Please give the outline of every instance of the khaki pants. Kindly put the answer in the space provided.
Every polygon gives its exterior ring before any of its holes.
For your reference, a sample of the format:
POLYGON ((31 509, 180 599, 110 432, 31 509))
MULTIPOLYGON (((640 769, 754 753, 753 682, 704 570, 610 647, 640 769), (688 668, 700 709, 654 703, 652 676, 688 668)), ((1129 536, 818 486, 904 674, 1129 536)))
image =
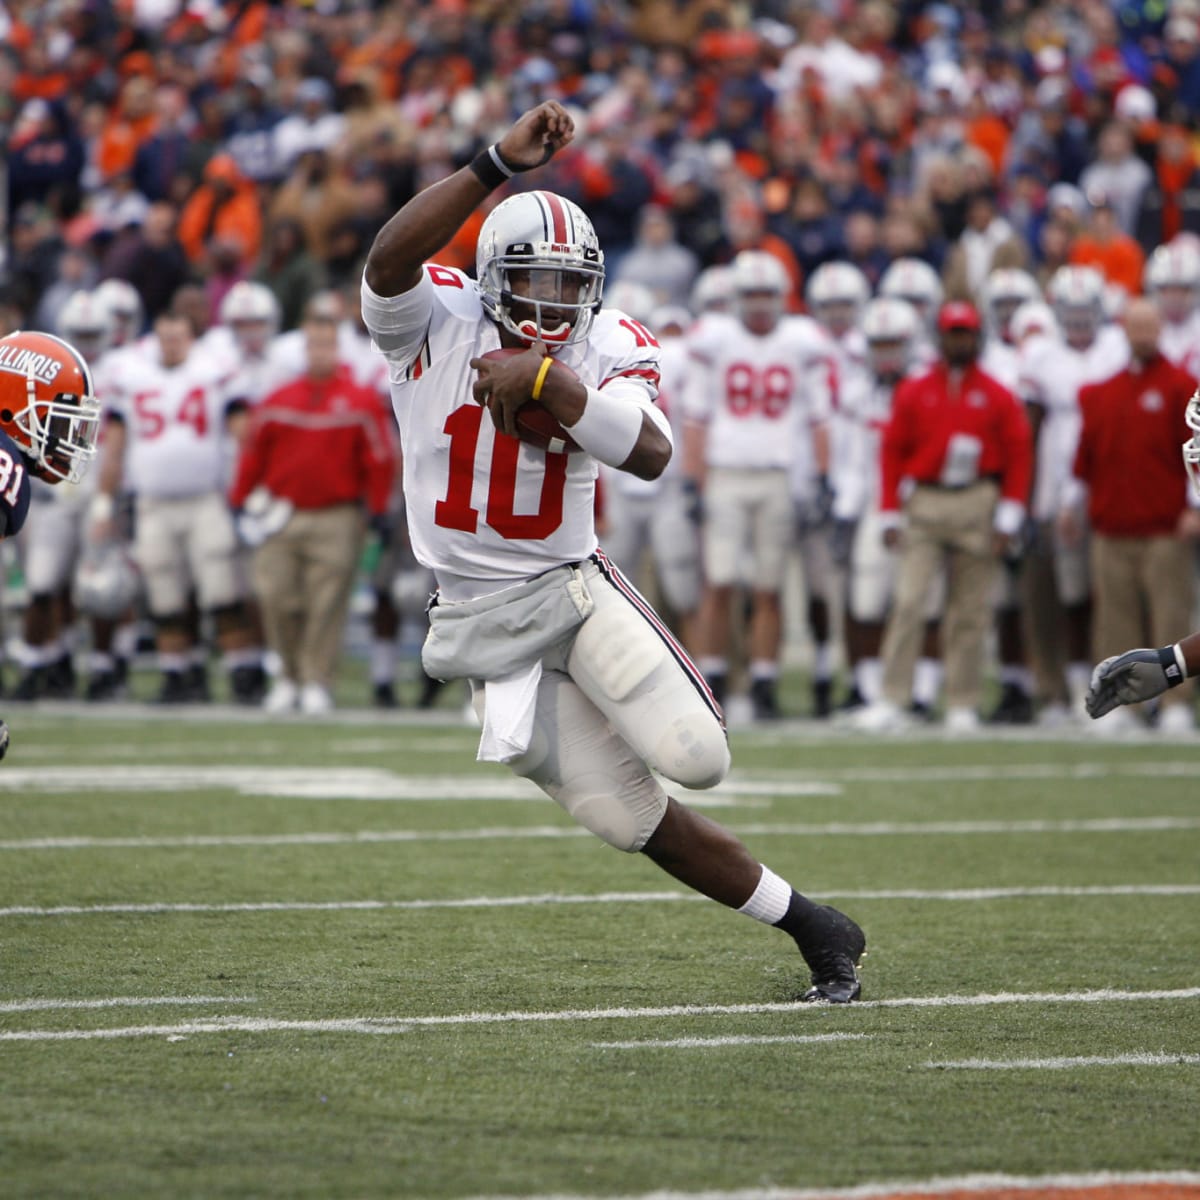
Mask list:
MULTIPOLYGON (((1092 577, 1095 608, 1093 642, 1096 661, 1146 644, 1158 647, 1174 643, 1190 632, 1194 592, 1191 544, 1169 536, 1145 538, 1111 538, 1092 533, 1092 577)), ((1194 682, 1189 680, 1163 694, 1163 704, 1192 703, 1194 682)))
POLYGON ((898 706, 906 705, 911 694, 913 674, 928 617, 927 594, 946 567, 947 592, 942 631, 947 706, 975 708, 980 698, 985 638, 992 619, 991 596, 998 564, 993 552, 993 517, 998 495, 997 484, 982 480, 961 490, 917 487, 908 503, 894 600, 882 647, 884 697, 898 706))
POLYGON ((255 553, 254 578, 268 644, 281 656, 285 676, 297 684, 314 683, 330 687, 340 653, 347 612, 363 543, 366 519, 357 505, 341 505, 329 508, 296 511, 281 532, 268 539, 255 553))

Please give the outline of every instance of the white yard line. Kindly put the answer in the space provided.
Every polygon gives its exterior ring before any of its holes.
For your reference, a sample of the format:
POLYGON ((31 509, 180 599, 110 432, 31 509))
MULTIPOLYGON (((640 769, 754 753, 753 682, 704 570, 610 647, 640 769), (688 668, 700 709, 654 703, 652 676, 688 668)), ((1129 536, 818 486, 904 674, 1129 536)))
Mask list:
MULTIPOLYGON (((269 1018, 232 1016, 166 1025, 144 1025, 103 1029, 2 1031, 0 1041, 56 1041, 148 1037, 177 1037, 195 1034, 239 1032, 248 1033, 298 1032, 337 1033, 400 1033, 421 1028, 550 1023, 570 1023, 631 1019, 768 1014, 829 1014, 829 1007, 792 1002, 725 1005, 686 1005, 658 1007, 492 1012, 396 1017, 365 1017, 323 1020, 281 1020, 269 1018)), ((980 1007, 1019 1004, 1156 1002, 1200 997, 1200 987, 1127 993, 1108 989, 1063 993, 1006 993, 953 996, 909 997, 857 1002, 845 1010, 848 1014, 864 1009, 901 1008, 980 1007)))
POLYGON ((762 1036, 740 1035, 705 1037, 688 1037, 673 1039, 591 1042, 592 1049, 701 1049, 734 1046, 823 1043, 867 1040, 870 1035, 847 1033, 826 1033, 828 1034, 762 1036))
MULTIPOLYGON (((75 916, 114 914, 151 914, 372 911, 496 908, 567 905, 698 902, 706 899, 695 892, 616 892, 576 895, 560 894, 442 899, 319 901, 270 901, 213 903, 157 902, 45 906, 20 905, 0 908, 0 918, 75 916)), ((966 902, 1001 899, 1057 897, 1155 896, 1168 897, 1200 895, 1200 884, 1008 887, 938 890, 901 889, 897 890, 823 890, 823 894, 832 898, 859 900, 900 900, 966 902)))
MULTIPOLYGON (((900 1195, 923 1195, 936 1196, 954 1192, 983 1192, 1013 1190, 1067 1190, 1093 1188, 1102 1189, 1127 1186, 1167 1186, 1200 1187, 1200 1172, 1183 1171, 1133 1173, 1099 1172, 1021 1176, 1002 1174, 978 1174, 922 1180, 897 1180, 889 1182, 872 1182, 844 1188, 784 1187, 777 1186, 695 1192, 660 1190, 648 1193, 594 1196, 577 1193, 561 1193, 524 1196, 519 1200, 872 1200, 900 1195)), ((513 1196, 476 1196, 470 1200, 517 1200, 513 1196)))
POLYGON ((239 1004, 257 1004, 255 997, 238 996, 153 996, 149 997, 115 997, 92 999, 57 999, 41 998, 18 1000, 0 1001, 0 1013, 71 1010, 98 1010, 127 1007, 180 1006, 239 1004))
POLYGON ((930 1069, 955 1070, 1060 1070, 1090 1067, 1128 1065, 1137 1066, 1159 1066, 1200 1065, 1200 1054, 1190 1054, 1158 1052, 1142 1052, 1105 1056, 1081 1056, 1034 1058, 1005 1060, 972 1059, 940 1062, 928 1062, 922 1065, 930 1069))
MULTIPOLYGON (((590 838, 588 831, 572 826, 502 826, 460 830, 374 830, 285 834, 246 834, 113 837, 49 837, 0 840, 0 851, 57 850, 124 848, 203 848, 207 847, 341 845, 388 843, 590 838)), ((1019 834, 1159 832, 1200 830, 1200 818, 1160 816, 1155 817, 1061 820, 891 822, 787 824, 729 824, 732 831, 744 836, 837 836, 860 837, 1019 834)))

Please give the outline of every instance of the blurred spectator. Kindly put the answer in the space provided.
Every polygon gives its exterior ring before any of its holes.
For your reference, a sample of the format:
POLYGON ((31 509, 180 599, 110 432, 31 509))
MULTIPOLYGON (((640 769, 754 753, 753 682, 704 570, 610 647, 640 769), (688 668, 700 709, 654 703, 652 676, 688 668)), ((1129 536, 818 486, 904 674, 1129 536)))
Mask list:
POLYGON ((803 276, 794 252, 784 239, 768 231, 762 206, 752 192, 745 191, 727 202, 724 217, 725 240, 720 252, 721 261, 732 261, 742 250, 762 250, 774 257, 783 267, 790 282, 788 306, 793 311, 798 310, 803 288, 803 276))
POLYGON ((308 714, 325 713, 333 707, 331 689, 341 649, 343 632, 367 523, 364 508, 375 518, 386 515, 395 465, 389 432, 383 425, 377 394, 354 383, 348 369, 339 364, 337 325, 320 319, 305 323, 307 366, 305 376, 271 394, 253 412, 229 499, 236 509, 247 509, 250 516, 274 510, 262 527, 254 561, 255 587, 270 647, 282 660, 282 670, 264 704, 268 711, 280 712, 299 707, 308 714))
POLYGON ((32 313, 45 291, 55 279, 63 242, 59 228, 48 208, 27 200, 14 214, 9 246, 9 258, 5 273, 12 288, 14 302, 24 313, 32 313))
POLYGON ((653 292, 656 305, 685 305, 699 268, 696 253, 676 241, 674 224, 667 210, 658 205, 647 205, 639 218, 637 239, 631 250, 621 261, 616 280, 642 285, 653 292))
POLYGON ((269 219, 273 222, 288 219, 296 221, 303 229, 307 250, 321 263, 330 257, 332 234, 335 228, 355 214, 357 205, 353 187, 343 173, 341 156, 320 149, 305 149, 295 161, 292 171, 278 190, 269 210, 269 219))
POLYGON ((66 301, 77 291, 85 290, 93 286, 95 279, 95 268, 89 256, 79 248, 65 246, 59 255, 54 270, 54 280, 41 294, 31 323, 34 329, 54 332, 59 330, 59 313, 66 301))
POLYGON ((1142 194, 1137 217, 1136 238, 1147 256, 1159 245, 1171 241, 1181 230, 1200 234, 1200 164, 1188 129, 1180 125, 1162 125, 1159 138, 1155 175, 1142 194))
POLYGON ((724 236, 720 196, 710 182, 704 163, 695 157, 682 160, 671 166, 665 176, 669 209, 680 244, 691 250, 704 266, 716 262, 724 236))
POLYGON ((817 178, 810 176, 800 180, 796 185, 787 215, 776 226, 776 230, 787 242, 794 254, 803 280, 822 264, 844 256, 842 223, 831 207, 824 186, 817 178))
POLYGON ((273 182, 282 175, 277 152, 275 132, 284 115, 270 100, 271 71, 263 64, 255 64, 247 69, 236 90, 234 109, 228 120, 225 147, 245 176, 257 183, 273 182))
POLYGON ((23 106, 13 127, 7 146, 8 209, 10 220, 27 203, 48 204, 60 216, 72 211, 76 203, 78 183, 84 164, 84 146, 61 105, 34 98, 23 106))
POLYGON ((182 247, 175 235, 175 211, 169 203, 157 203, 150 206, 135 237, 122 246, 120 253, 111 253, 106 260, 107 273, 130 282, 141 296, 147 318, 152 323, 167 309, 175 293, 189 278, 188 262, 182 247))
POLYGON ((118 175, 132 173, 139 148, 153 135, 158 123, 153 85, 148 78, 138 75, 129 79, 123 86, 116 111, 108 117, 100 137, 96 154, 96 166, 103 181, 109 181, 118 175))
POLYGON ((1200 116, 1200 25, 1194 17, 1181 15, 1168 20, 1165 29, 1165 64, 1174 74, 1171 101, 1182 109, 1189 119, 1194 120, 1200 116))
POLYGON ((210 159, 204 173, 204 181, 191 196, 181 213, 177 234, 189 260, 196 267, 204 267, 210 243, 214 237, 239 240, 242 262, 252 265, 260 250, 262 217, 254 187, 242 174, 230 154, 219 154, 210 159))
POLYGON ((302 154, 312 151, 329 151, 338 143, 344 130, 345 118, 330 109, 333 97, 332 87, 320 77, 311 77, 304 80, 295 90, 294 99, 296 110, 281 120, 274 130, 274 147, 278 168, 285 173, 291 170, 296 161, 302 154))
POLYGON ((187 198, 193 183, 184 170, 192 142, 191 129, 193 122, 184 90, 176 86, 163 86, 154 94, 158 119, 154 133, 138 147, 132 167, 132 180, 138 191, 150 201, 169 200, 178 204, 187 198))
POLYGON ((1089 219, 1085 228, 1074 240, 1070 254, 1071 264, 1096 267, 1108 282, 1120 286, 1130 297, 1140 293, 1145 260, 1144 254, 1137 242, 1120 227, 1112 200, 1106 193, 1088 192, 1090 206, 1089 219))
POLYGON ((1070 112, 1069 101, 1070 84, 1063 76, 1050 76, 1038 83, 1032 103, 1021 116, 1008 146, 1008 168, 1010 172, 1022 166, 1037 168, 1048 179, 1075 184, 1091 157, 1085 123, 1070 112))
POLYGON ((1079 181, 1081 189, 1088 198, 1095 192, 1104 194, 1113 206, 1119 226, 1127 233, 1133 233, 1136 227, 1137 214, 1142 195, 1152 178, 1150 169, 1133 151, 1131 136, 1126 126, 1113 122, 1105 126, 1100 134, 1097 145, 1098 158, 1081 173, 1079 181))
MULTIPOLYGON (((968 297, 976 302, 980 302, 984 282, 995 265, 995 257, 1002 247, 1014 242, 1015 236, 1012 226, 998 211, 997 196, 992 188, 984 188, 970 194, 967 199, 966 218, 964 230, 951 250, 944 269, 947 293, 961 297, 968 297)), ((1016 250, 1024 257, 1022 246, 1016 250)))
MULTIPOLYGON (((1191 506, 1189 480, 1178 447, 1189 435, 1184 413, 1197 381, 1165 358, 1158 348, 1162 322, 1152 300, 1132 300, 1124 317, 1131 361, 1124 371, 1080 390, 1081 433, 1074 463, 1075 489, 1068 495, 1058 526, 1064 540, 1078 539, 1082 529, 1078 511, 1085 501, 1092 532, 1092 579, 1095 602, 1094 657, 1098 660, 1149 639, 1155 645, 1170 645, 1191 628, 1194 597, 1193 544, 1200 533, 1200 512, 1191 506), (1129 464, 1136 464, 1138 485, 1129 487, 1129 464)), ((1194 729, 1193 685, 1187 681, 1164 695, 1160 727, 1175 732, 1194 729)), ((1113 727, 1129 720, 1131 714, 1122 708, 1104 721, 1113 727)))
POLYGON ((873 291, 891 259, 880 245, 880 222, 872 212, 860 209, 847 213, 844 224, 845 259, 864 273, 873 291))
POLYGON ((282 218, 271 221, 262 257, 253 277, 272 290, 280 306, 282 331, 294 329, 299 323, 309 297, 324 286, 325 275, 321 266, 306 248, 302 226, 294 219, 282 218))

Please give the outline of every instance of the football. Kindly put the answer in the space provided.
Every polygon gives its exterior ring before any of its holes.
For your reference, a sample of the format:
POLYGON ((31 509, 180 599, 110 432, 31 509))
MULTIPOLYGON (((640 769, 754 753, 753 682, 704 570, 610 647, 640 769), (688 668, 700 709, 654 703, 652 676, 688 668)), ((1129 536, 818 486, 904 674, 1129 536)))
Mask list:
MULTIPOLYGON (((581 449, 570 434, 544 406, 537 401, 530 399, 516 412, 516 423, 520 440, 532 446, 554 453, 573 453, 581 449)), ((502 347, 488 352, 480 357, 492 360, 502 360, 525 352, 523 348, 502 347)), ((572 370, 556 359, 556 365, 568 371, 572 370)))

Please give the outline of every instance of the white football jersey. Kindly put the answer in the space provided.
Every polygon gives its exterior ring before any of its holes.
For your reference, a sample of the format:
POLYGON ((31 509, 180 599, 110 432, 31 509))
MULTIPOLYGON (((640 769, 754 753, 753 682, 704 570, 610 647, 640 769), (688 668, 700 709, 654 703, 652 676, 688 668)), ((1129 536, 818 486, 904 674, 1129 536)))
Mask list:
POLYGON ((767 336, 755 335, 735 316, 716 313, 703 317, 688 334, 689 369, 683 396, 686 417, 707 424, 705 460, 710 467, 736 469, 781 469, 804 472, 804 464, 796 461, 807 454, 811 474, 811 428, 829 420, 835 401, 837 386, 836 352, 827 333, 812 318, 785 315, 767 336))
POLYGON ((1101 327, 1094 342, 1084 350, 1073 349, 1057 337, 1035 336, 1021 346, 1018 395, 1028 403, 1038 405, 1045 410, 1038 438, 1032 516, 1041 521, 1054 519, 1061 506, 1064 485, 1071 476, 1081 425, 1078 397, 1081 387, 1109 378, 1124 368, 1129 360, 1128 344, 1123 332, 1113 324, 1101 327))
POLYGON ((840 520, 853 520, 878 509, 881 486, 880 462, 883 433, 890 420, 894 387, 881 382, 868 371, 865 376, 855 376, 843 391, 840 408, 841 448, 830 473, 835 493, 833 516, 840 520))
POLYGON ((1017 348, 1000 338, 989 337, 985 340, 979 362, 979 368, 1002 384, 1015 394, 1019 392, 1020 378, 1020 355, 1017 348))
MULTIPOLYGON (((487 410, 474 401, 471 388, 477 376, 469 361, 500 346, 499 327, 486 315, 474 283, 460 271, 427 264, 420 285, 399 297, 379 298, 363 283, 361 312, 374 341, 389 359, 392 400, 404 456, 404 490, 411 543, 418 561, 434 570, 441 582, 477 581, 482 587, 455 589, 481 596, 564 563, 584 559, 598 548, 593 519, 597 462, 587 453, 552 454, 496 432, 487 410)), ((657 343, 644 328, 618 310, 601 310, 586 341, 559 347, 554 354, 586 384, 650 413, 668 436, 670 427, 654 406, 659 376, 657 343)))
POLYGON ((1195 377, 1200 379, 1200 310, 1194 312, 1184 321, 1174 323, 1163 321, 1160 343, 1162 352, 1170 361, 1195 377))
POLYGON ((108 375, 106 406, 122 418, 126 430, 125 487, 136 494, 156 498, 182 498, 217 490, 223 487, 225 462, 226 367, 213 360, 195 345, 184 362, 172 369, 162 366, 156 340, 148 346, 140 342, 114 356, 108 375))

